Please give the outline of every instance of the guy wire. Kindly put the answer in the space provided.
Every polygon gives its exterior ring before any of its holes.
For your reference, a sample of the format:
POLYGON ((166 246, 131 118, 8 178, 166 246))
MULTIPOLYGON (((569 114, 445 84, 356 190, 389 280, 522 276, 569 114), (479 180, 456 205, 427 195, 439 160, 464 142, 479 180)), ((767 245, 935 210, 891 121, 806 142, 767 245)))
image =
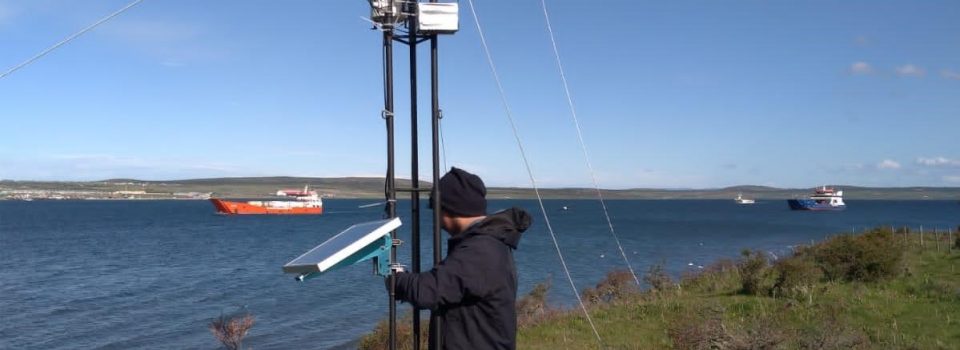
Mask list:
POLYGON ((86 27, 78 32, 71 35, 27 60, 13 67, 0 75, 0 79, 1 79, 26 66, 41 58, 56 49, 78 37, 88 32, 103 23, 117 16, 136 5, 142 2, 144 0, 135 0, 122 8, 86 27))
POLYGON ((546 5, 545 0, 541 0, 544 16, 555 56, 557 65, 573 120, 576 128, 578 139, 598 197, 600 202, 610 231, 629 270, 637 285, 640 286, 640 282, 623 248, 614 228, 593 167, 583 137, 580 124, 578 119, 569 87, 561 61, 558 48, 550 20, 546 5))
POLYGON ((564 259, 555 234, 553 230, 534 176, 523 146, 518 130, 516 126, 503 88, 480 24, 478 16, 474 7, 473 0, 467 0, 469 4, 489 66, 490 67, 495 80, 500 98, 504 108, 526 170, 534 190, 548 230, 550 234, 567 278, 580 306, 596 337, 598 342, 602 345, 602 340, 596 327, 580 296, 564 259))

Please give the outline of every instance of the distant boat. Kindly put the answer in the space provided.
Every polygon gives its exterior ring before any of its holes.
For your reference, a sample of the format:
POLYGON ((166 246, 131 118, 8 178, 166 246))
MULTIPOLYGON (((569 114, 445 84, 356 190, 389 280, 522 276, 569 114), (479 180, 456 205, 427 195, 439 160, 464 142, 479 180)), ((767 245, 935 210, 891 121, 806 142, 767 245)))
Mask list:
POLYGON ((311 191, 306 185, 302 191, 296 190, 279 190, 276 195, 284 197, 293 197, 295 200, 259 201, 249 201, 243 202, 231 201, 215 198, 210 199, 219 214, 238 215, 254 215, 273 214, 278 215, 309 214, 317 215, 322 214, 323 208, 322 201, 316 191, 311 191))
POLYGON ((735 202, 738 204, 754 204, 756 200, 743 198, 741 193, 738 193, 737 197, 735 198, 735 202))
POLYGON ((844 210, 846 206, 842 199, 843 191, 836 191, 835 189, 824 186, 820 188, 816 189, 814 194, 807 199, 791 199, 787 201, 792 210, 828 211, 844 210))

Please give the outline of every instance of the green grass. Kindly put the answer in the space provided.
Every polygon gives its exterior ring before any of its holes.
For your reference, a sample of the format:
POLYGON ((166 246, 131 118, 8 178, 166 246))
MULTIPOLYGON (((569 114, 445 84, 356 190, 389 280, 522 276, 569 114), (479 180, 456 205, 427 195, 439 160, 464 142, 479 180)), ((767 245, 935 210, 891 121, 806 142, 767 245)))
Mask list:
MULTIPOLYGON (((657 293, 649 291, 632 295, 610 303, 591 306, 589 310, 602 339, 600 345, 579 309, 565 311, 519 331, 518 349, 594 349, 599 348, 630 349, 708 348, 731 349, 847 349, 956 349, 960 347, 960 250, 949 250, 944 240, 938 253, 931 234, 924 248, 914 241, 897 244, 903 255, 894 274, 874 282, 823 280, 796 288, 787 296, 772 297, 768 292, 755 295, 742 294, 741 277, 735 268, 719 269, 683 279, 679 287, 657 293)), ((765 278, 763 285, 771 286, 775 279, 772 269, 765 278)))
MULTIPOLYGON (((933 234, 927 233, 921 248, 917 233, 895 234, 885 229, 875 229, 859 236, 841 236, 797 250, 794 256, 775 262, 758 272, 754 254, 746 254, 738 261, 722 260, 706 267, 700 274, 685 276, 678 282, 670 281, 656 266, 650 269, 643 280, 660 287, 644 291, 637 291, 629 274, 612 272, 594 288, 583 291, 589 312, 602 340, 598 341, 580 309, 559 310, 544 304, 548 281, 517 303, 521 326, 518 332, 517 349, 960 349, 960 248, 950 249, 958 232, 952 238, 942 234, 939 252, 933 234), (744 289, 744 276, 751 286, 753 294, 744 289), (822 270, 834 271, 834 277, 827 276, 822 270)), ((386 327, 384 322, 362 340, 361 348, 382 348, 386 327)))

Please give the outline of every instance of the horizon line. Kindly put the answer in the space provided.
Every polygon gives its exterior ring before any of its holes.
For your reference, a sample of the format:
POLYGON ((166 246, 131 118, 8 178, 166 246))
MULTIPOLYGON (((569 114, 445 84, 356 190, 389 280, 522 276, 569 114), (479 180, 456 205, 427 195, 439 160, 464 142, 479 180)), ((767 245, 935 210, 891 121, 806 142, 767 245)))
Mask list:
MULTIPOLYGON (((273 175, 271 176, 232 176, 155 180, 147 180, 132 178, 113 178, 98 180, 28 180, 0 179, 0 183, 5 182, 63 183, 105 183, 126 181, 150 183, 177 182, 230 179, 253 179, 286 178, 309 179, 313 180, 334 179, 372 179, 381 180, 386 178, 382 176, 359 175, 341 176, 326 176, 320 177, 314 176, 273 175)), ((753 187, 776 190, 794 190, 816 188, 824 185, 820 185, 805 187, 779 187, 764 185, 744 184, 719 187, 640 187, 618 188, 599 188, 604 191, 658 190, 675 191, 699 191, 722 190, 746 187, 753 187)), ((842 184, 826 185, 832 187, 861 188, 892 189, 926 188, 943 189, 960 189, 960 186, 935 186, 923 185, 901 186, 874 186, 842 184)), ((539 187, 544 189, 557 190, 596 190, 596 188, 587 186, 580 187, 576 186, 560 186, 558 187, 539 187)), ((487 188, 500 189, 519 189, 532 190, 534 187, 506 186, 491 186, 487 188)), ((411 179, 399 177, 395 180, 411 181, 411 179)), ((430 181, 421 179, 420 182, 431 183, 430 181)))

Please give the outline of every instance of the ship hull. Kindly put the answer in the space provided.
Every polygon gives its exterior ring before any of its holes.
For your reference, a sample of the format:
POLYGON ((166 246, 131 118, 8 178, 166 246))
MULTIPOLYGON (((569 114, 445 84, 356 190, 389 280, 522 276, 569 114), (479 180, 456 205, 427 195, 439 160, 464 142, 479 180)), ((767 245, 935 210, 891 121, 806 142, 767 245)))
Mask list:
POLYGON ((817 201, 809 199, 789 199, 788 203, 792 211, 793 210, 822 211, 839 211, 845 209, 845 205, 832 205, 828 203, 818 203, 817 201))
POLYGON ((320 215, 323 210, 322 206, 298 207, 272 208, 274 207, 253 205, 245 202, 230 201, 213 198, 210 199, 219 214, 234 215, 320 215))

